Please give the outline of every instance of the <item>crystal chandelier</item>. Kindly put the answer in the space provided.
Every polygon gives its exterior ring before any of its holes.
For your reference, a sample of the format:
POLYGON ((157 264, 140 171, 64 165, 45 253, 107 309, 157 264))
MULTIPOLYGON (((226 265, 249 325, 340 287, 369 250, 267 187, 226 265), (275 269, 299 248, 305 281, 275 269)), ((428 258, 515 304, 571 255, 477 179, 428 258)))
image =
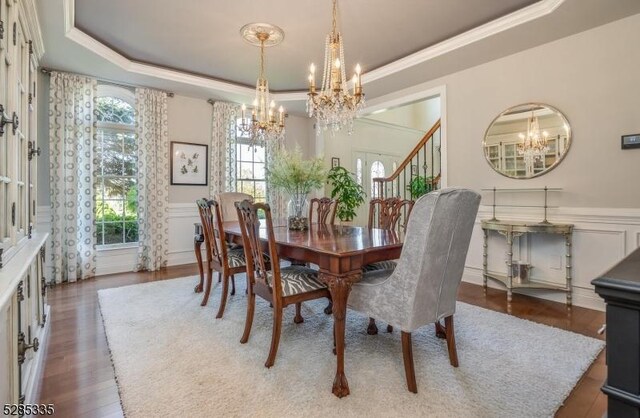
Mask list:
POLYGON ((353 131, 353 120, 364 105, 364 94, 362 88, 361 71, 360 64, 356 66, 353 78, 353 93, 348 90, 345 70, 344 49, 341 35, 337 26, 337 0, 333 0, 332 23, 331 33, 327 35, 325 46, 325 57, 321 89, 317 91, 315 81, 315 65, 311 63, 309 78, 309 90, 307 104, 307 110, 310 117, 315 116, 319 126, 325 130, 329 128, 335 132, 346 126, 350 135, 353 131))
POLYGON ((548 139, 548 132, 540 130, 538 118, 534 114, 533 110, 527 121, 527 134, 519 133, 519 137, 523 142, 517 145, 518 155, 523 155, 527 164, 533 164, 533 162, 539 160, 544 157, 549 150, 547 139, 548 139))
POLYGON ((273 25, 259 23, 246 25, 240 30, 244 39, 253 45, 260 47, 260 65, 259 76, 256 83, 256 92, 251 111, 251 118, 247 117, 247 108, 244 103, 241 108, 241 117, 236 129, 241 133, 250 136, 252 145, 264 145, 265 141, 281 139, 285 134, 284 113, 284 108, 280 106, 276 117, 276 104, 270 97, 268 81, 265 76, 265 46, 271 46, 276 45, 282 41, 284 35, 281 29, 273 25))

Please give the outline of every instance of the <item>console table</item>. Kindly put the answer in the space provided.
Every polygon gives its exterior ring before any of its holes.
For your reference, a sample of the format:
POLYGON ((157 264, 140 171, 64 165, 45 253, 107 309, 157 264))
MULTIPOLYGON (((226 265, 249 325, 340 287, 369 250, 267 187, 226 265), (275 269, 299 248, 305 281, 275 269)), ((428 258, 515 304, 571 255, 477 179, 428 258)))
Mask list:
POLYGON ((571 289, 572 267, 571 256, 573 224, 555 224, 547 222, 537 223, 491 219, 482 221, 481 225, 484 234, 483 251, 483 287, 487 288, 487 279, 497 280, 507 286, 507 301, 511 302, 513 289, 544 289, 565 292, 567 306, 571 306, 571 289), (520 282, 514 282, 512 265, 513 261, 513 239, 528 233, 535 233, 556 234, 564 236, 565 241, 566 273, 564 285, 543 281, 527 280, 520 282), (495 231, 506 237, 507 246, 507 270, 507 274, 488 273, 488 241, 489 231, 495 231))
POLYGON ((640 248, 637 248, 614 267, 592 282, 596 292, 606 301, 606 345, 607 379, 601 390, 608 396, 608 417, 640 417, 640 248))

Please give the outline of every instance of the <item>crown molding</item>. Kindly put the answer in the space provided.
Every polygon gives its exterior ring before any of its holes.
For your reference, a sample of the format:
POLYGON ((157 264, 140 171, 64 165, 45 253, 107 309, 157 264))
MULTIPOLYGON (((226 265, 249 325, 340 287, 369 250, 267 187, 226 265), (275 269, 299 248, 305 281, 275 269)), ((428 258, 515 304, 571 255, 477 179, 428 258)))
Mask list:
MULTIPOLYGON (((363 84, 382 79, 427 61, 464 47, 517 26, 539 18, 554 12, 566 0, 542 0, 536 3, 492 21, 388 64, 363 74, 363 84)), ((79 29, 75 27, 75 0, 63 0, 65 23, 65 36, 69 39, 132 74, 148 76, 226 93, 231 93, 251 98, 255 93, 253 86, 245 86, 185 72, 147 64, 134 61, 115 51, 79 29)), ((274 99, 280 102, 303 101, 307 99, 306 91, 295 91, 293 92, 271 92, 274 99)))
POLYGON ((466 46, 520 25, 534 20, 554 12, 566 0, 544 0, 516 11, 441 42, 371 71, 363 74, 362 79, 363 84, 381 79, 422 63, 466 46))
POLYGON ((33 48, 34 54, 38 62, 44 54, 44 43, 37 11, 34 0, 25 0, 19 3, 25 17, 33 48))

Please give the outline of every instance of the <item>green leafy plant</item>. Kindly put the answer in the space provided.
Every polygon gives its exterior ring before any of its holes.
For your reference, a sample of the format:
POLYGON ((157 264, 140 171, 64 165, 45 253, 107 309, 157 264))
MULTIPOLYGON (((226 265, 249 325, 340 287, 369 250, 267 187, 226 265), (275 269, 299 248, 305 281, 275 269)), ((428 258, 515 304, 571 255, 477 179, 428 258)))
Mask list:
POLYGON ((270 163, 266 169, 266 179, 270 186, 279 189, 283 190, 292 196, 305 195, 314 190, 322 187, 327 177, 327 171, 324 167, 324 163, 322 158, 316 158, 308 160, 303 159, 300 149, 298 147, 291 153, 285 149, 280 150, 273 155, 270 163))
POLYGON ((306 229, 308 222, 306 215, 307 207, 307 196, 314 189, 322 187, 327 177, 327 171, 324 167, 323 160, 319 158, 303 160, 301 150, 298 147, 291 153, 285 149, 275 152, 265 170, 267 183, 272 187, 283 190, 289 194, 291 199, 289 203, 289 229, 306 229))
POLYGON ((328 178, 328 182, 332 187, 331 198, 339 201, 336 212, 338 218, 342 221, 351 221, 355 218, 357 208, 364 203, 366 195, 362 186, 356 182, 351 173, 343 167, 334 167, 329 171, 328 178))
POLYGON ((433 189, 433 177, 431 176, 426 177, 422 176, 417 176, 412 179, 407 187, 411 194, 412 199, 414 200, 425 194, 430 193, 433 189))

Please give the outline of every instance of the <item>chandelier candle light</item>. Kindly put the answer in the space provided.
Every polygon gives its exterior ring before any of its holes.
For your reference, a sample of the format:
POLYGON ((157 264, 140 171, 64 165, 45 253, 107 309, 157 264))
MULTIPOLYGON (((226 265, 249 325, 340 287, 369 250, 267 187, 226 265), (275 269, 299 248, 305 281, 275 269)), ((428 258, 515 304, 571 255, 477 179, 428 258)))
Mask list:
POLYGON ((243 38, 252 45, 260 47, 260 70, 256 85, 256 93, 250 118, 247 117, 247 107, 243 104, 241 108, 241 118, 237 128, 241 133, 250 135, 252 145, 263 144, 267 140, 274 140, 282 138, 285 132, 284 115, 284 108, 280 106, 276 117, 276 103, 270 99, 269 85, 265 75, 265 47, 279 44, 284 38, 283 30, 276 26, 263 23, 254 23, 243 26, 240 31, 243 38))
POLYGON ((352 80, 353 90, 352 94, 348 89, 345 70, 344 49, 341 35, 338 30, 337 17, 337 0, 333 0, 332 23, 332 31, 327 36, 325 46, 325 59, 321 89, 317 90, 315 80, 315 65, 311 63, 309 78, 309 89, 307 105, 307 110, 310 117, 315 116, 320 127, 325 130, 329 128, 335 132, 346 126, 350 135, 353 131, 353 120, 364 105, 364 95, 362 87, 362 74, 360 64, 356 65, 355 72, 352 80))
POLYGON ((525 161, 531 164, 536 160, 541 160, 549 150, 548 141, 548 133, 545 131, 540 131, 538 118, 534 114, 533 110, 527 121, 527 134, 520 133, 519 137, 523 142, 517 146, 519 156, 523 154, 525 161))

